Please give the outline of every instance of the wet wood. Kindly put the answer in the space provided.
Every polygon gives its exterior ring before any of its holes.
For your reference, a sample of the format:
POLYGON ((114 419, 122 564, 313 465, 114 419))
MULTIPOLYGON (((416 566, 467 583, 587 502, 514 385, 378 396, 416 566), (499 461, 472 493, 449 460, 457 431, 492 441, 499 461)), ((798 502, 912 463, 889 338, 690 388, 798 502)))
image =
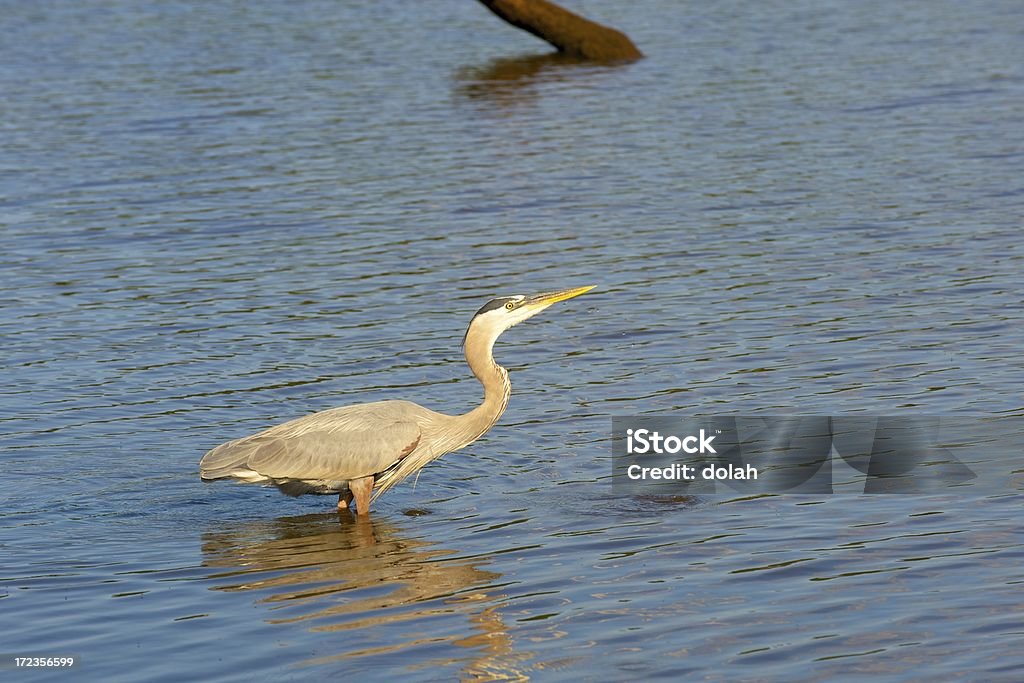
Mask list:
POLYGON ((478 0, 485 6, 505 21, 550 43, 563 53, 594 61, 632 61, 642 58, 643 54, 626 35, 616 29, 598 24, 546 0, 478 0))

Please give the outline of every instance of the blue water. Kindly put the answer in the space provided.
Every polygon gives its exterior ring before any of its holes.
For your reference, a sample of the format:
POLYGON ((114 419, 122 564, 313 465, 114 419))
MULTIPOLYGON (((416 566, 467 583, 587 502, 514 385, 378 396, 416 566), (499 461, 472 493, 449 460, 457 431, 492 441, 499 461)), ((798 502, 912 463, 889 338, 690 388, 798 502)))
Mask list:
MULTIPOLYGON (((3 655, 76 656, 76 675, 89 680, 290 680, 345 675, 408 680, 625 680, 654 677, 717 680, 1020 680, 1024 627, 1021 453, 1001 453, 1017 478, 992 487, 921 496, 770 496, 720 499, 611 496, 611 416, 715 413, 1021 416, 1024 183, 1024 10, 1016 3, 577 3, 564 4, 626 31, 649 57, 632 65, 603 68, 548 58, 546 45, 503 24, 477 3, 230 2, 180 5, 99 1, 15 3, 4 10, 0 73, 0 325, 4 382, 0 389, 0 626, 3 655), (469 410, 481 395, 458 350, 469 317, 487 298, 593 284, 598 288, 507 332, 495 350, 514 382, 510 410, 487 436, 376 501, 370 521, 333 513, 331 498, 286 498, 271 489, 199 482, 197 460, 212 446, 308 412, 359 401, 402 397, 448 413, 469 410)), ((68 671, 1 671, 0 676, 62 681, 68 671)))

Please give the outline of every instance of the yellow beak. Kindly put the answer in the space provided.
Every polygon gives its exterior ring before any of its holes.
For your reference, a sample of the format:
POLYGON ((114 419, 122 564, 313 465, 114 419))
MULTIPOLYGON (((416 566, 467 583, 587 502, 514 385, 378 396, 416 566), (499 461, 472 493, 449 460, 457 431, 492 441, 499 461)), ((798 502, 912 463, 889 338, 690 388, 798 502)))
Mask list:
POLYGON ((527 306, 534 307, 538 306, 542 307, 546 307, 555 303, 567 300, 583 294, 593 289, 596 286, 587 286, 565 290, 535 295, 530 297, 524 302, 527 306))

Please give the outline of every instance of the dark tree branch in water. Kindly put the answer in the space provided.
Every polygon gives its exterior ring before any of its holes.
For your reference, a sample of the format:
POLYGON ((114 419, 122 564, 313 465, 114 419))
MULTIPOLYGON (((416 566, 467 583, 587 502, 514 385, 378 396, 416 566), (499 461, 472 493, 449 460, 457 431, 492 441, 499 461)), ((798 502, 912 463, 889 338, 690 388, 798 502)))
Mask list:
POLYGON ((643 55, 626 35, 617 30, 588 20, 546 0, 478 0, 503 20, 552 44, 561 52, 586 59, 600 61, 624 61, 641 59, 643 55))

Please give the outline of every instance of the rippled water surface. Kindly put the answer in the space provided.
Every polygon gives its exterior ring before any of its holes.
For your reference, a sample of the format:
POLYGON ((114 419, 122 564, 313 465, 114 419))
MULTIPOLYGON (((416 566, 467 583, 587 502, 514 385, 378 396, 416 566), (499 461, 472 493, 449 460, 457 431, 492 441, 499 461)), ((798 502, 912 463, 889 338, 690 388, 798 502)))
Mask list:
MULTIPOLYGON (((355 674, 385 680, 626 680, 644 677, 810 681, 869 675, 888 680, 1020 680, 1024 634, 1024 484, 915 496, 612 497, 609 418, 633 414, 762 413, 1019 416, 1024 383, 1021 225, 1024 203, 1024 15, 1018 2, 565 3, 627 31, 649 58, 618 68, 563 61, 468 0, 421 3, 333 2, 14 2, 3 11, 0 71, 0 314, 4 381, 0 387, 0 623, 6 655, 75 655, 80 676, 96 680, 284 680, 355 674), (488 297, 589 284, 599 288, 506 333, 495 351, 514 381, 511 407, 492 433, 378 500, 370 520, 334 514, 330 497, 285 498, 271 489, 199 482, 197 461, 209 447, 289 418, 353 401, 403 397, 449 413, 468 410, 481 396, 458 345, 470 316, 488 297)), ((35 671, 33 679, 64 680, 67 672, 35 671)), ((1001 454, 1019 476, 1020 452, 1001 454)))

